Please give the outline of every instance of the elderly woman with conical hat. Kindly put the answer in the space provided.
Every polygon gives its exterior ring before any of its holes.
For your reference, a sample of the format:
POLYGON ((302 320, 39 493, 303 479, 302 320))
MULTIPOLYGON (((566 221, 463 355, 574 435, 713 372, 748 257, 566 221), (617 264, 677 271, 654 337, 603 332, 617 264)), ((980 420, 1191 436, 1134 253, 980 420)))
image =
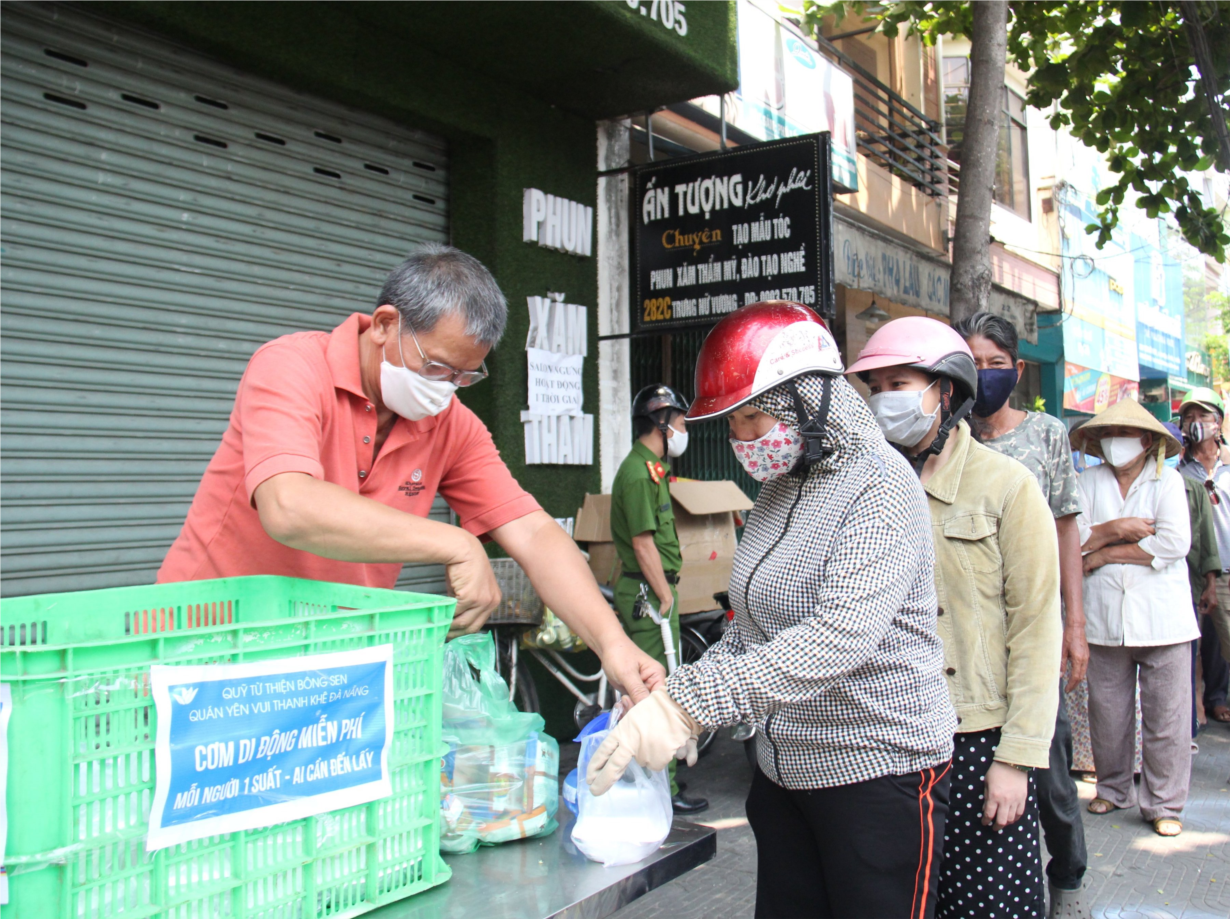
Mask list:
POLYGON ((1090 813, 1101 814, 1136 806, 1159 835, 1178 836, 1190 779, 1190 641, 1200 635, 1191 612, 1186 559, 1192 537, 1184 487, 1178 472, 1164 466, 1164 459, 1179 454, 1182 445, 1155 417, 1133 400, 1122 400, 1071 432, 1072 448, 1103 462, 1086 470, 1079 481, 1082 510, 1078 520, 1084 558, 1084 600, 1090 656, 1088 671, 1090 731, 1098 778, 1097 797, 1089 804, 1090 813), (1138 792, 1133 780, 1136 686, 1141 696, 1143 768, 1138 792))

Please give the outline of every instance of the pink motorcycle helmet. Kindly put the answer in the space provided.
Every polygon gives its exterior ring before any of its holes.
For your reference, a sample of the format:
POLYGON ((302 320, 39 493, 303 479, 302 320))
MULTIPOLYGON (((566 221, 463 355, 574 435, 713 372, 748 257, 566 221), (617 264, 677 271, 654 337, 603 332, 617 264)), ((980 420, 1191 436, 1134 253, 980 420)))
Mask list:
POLYGON ((950 327, 940 321, 920 316, 913 316, 892 320, 873 334, 859 354, 858 359, 846 370, 846 374, 858 374, 865 382, 867 371, 894 366, 906 366, 950 379, 963 390, 966 397, 972 400, 977 393, 977 371, 972 352, 962 337, 950 327))

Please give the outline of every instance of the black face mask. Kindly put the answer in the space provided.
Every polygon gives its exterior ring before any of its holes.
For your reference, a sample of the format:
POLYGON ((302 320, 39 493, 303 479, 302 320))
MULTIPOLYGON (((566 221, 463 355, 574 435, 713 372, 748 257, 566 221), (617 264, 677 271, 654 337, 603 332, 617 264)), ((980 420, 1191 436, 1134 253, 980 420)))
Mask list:
POLYGON ((1016 368, 994 368, 977 370, 978 384, 977 396, 972 411, 974 415, 985 418, 994 414, 1002 408, 1010 396, 1018 380, 1016 368))

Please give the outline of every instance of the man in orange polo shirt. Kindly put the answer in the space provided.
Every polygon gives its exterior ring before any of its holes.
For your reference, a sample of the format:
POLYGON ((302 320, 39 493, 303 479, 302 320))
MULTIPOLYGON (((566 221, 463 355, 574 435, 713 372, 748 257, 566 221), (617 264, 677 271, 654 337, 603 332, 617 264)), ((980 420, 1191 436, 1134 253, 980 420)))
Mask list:
POLYGON ((442 563, 457 605, 452 634, 477 631, 499 603, 500 592, 479 537, 492 538, 522 566, 541 597, 600 657, 609 677, 637 700, 664 683, 664 668, 632 643, 605 601, 575 544, 512 477, 484 424, 452 394, 486 377, 485 357, 503 333, 508 307, 494 279, 480 262, 454 248, 435 245, 421 247, 389 275, 372 316, 355 313, 331 332, 292 333, 265 344, 252 357, 240 383, 229 425, 196 493, 183 528, 159 570, 158 582, 269 574, 393 588, 403 563, 442 563), (457 527, 427 518, 435 493, 442 494, 460 519, 457 527))

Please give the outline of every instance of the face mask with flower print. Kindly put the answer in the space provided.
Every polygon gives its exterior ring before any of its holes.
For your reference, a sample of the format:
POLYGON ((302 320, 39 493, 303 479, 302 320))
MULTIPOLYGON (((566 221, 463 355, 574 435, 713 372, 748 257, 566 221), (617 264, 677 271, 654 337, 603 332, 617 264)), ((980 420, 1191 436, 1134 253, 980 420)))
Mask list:
POLYGON ((736 457, 747 473, 760 482, 764 483, 790 472, 796 467, 803 453, 804 445, 797 430, 780 421, 766 434, 757 440, 741 441, 731 437, 730 441, 736 457))

